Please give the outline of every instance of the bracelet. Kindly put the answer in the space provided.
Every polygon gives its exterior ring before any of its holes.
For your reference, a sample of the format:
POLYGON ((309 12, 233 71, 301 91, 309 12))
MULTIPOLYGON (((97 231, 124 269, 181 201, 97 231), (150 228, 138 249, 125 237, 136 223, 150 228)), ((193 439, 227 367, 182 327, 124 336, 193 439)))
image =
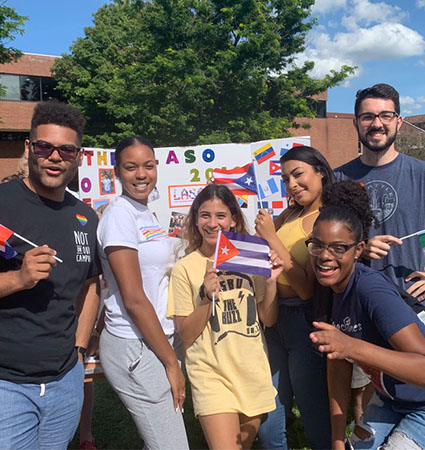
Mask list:
POLYGON ((100 334, 98 330, 96 329, 98 328, 94 328, 93 333, 92 331, 92 336, 99 338, 100 338, 100 334))

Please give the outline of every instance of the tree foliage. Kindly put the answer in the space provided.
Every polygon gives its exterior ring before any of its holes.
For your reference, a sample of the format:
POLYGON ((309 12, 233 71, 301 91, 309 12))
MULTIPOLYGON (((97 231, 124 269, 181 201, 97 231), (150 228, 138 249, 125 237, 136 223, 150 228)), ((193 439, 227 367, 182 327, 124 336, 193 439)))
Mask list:
MULTIPOLYGON (((19 16, 14 9, 0 4, 0 64, 16 61, 22 54, 20 51, 15 48, 10 46, 10 42, 14 40, 14 34, 17 33, 23 34, 23 25, 27 19, 27 17, 19 16)), ((0 84, 0 96, 4 94, 4 89, 0 84)))
POLYGON ((53 74, 63 95, 69 102, 82 108, 88 121, 86 143, 93 145, 111 145, 124 135, 139 134, 149 137, 158 145, 186 145, 200 143, 241 142, 287 136, 289 127, 294 126, 294 117, 314 117, 316 103, 311 97, 339 83, 351 72, 351 68, 344 66, 339 72, 333 71, 323 79, 315 80, 308 75, 313 63, 309 62, 300 67, 293 66, 295 56, 304 50, 306 34, 314 24, 309 9, 315 0, 115 0, 98 10, 94 17, 94 25, 85 29, 85 37, 77 39, 71 48, 71 52, 55 62, 53 74))
POLYGON ((0 64, 11 62, 17 60, 23 54, 15 48, 10 46, 10 42, 14 40, 14 34, 18 33, 22 34, 24 31, 23 26, 28 17, 21 16, 16 13, 15 9, 0 4, 0 64))

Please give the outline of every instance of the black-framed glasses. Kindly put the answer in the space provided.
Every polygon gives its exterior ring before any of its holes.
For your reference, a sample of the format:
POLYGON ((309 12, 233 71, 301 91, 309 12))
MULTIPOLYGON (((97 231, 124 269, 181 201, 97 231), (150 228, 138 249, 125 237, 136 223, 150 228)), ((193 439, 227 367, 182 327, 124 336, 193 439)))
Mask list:
POLYGON ((48 158, 54 150, 57 150, 62 159, 68 161, 75 160, 81 149, 81 147, 77 147, 71 144, 67 144, 59 146, 55 146, 49 142, 43 141, 29 141, 33 148, 33 152, 36 156, 44 158, 48 158))
POLYGON ((357 117, 363 125, 370 125, 374 121, 376 117, 378 117, 382 124, 389 124, 395 117, 399 117, 397 113, 393 111, 382 111, 378 114, 367 112, 358 115, 357 117))
POLYGON ((316 240, 309 239, 305 241, 309 253, 313 256, 318 256, 326 249, 334 258, 338 259, 342 258, 347 251, 358 244, 358 241, 351 244, 346 244, 338 243, 328 244, 328 245, 316 240))

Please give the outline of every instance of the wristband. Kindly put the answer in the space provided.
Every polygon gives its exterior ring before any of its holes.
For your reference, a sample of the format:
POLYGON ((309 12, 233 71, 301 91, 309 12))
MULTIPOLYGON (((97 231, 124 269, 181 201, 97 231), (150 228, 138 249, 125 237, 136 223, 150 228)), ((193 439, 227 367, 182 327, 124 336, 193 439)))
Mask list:
POLYGON ((87 349, 81 346, 75 346, 75 348, 77 351, 77 352, 82 354, 83 358, 86 356, 87 350, 87 349))
POLYGON ((202 301, 203 300, 206 298, 211 302, 212 302, 212 298, 210 297, 209 297, 208 293, 206 293, 204 284, 202 284, 199 291, 199 295, 202 301))

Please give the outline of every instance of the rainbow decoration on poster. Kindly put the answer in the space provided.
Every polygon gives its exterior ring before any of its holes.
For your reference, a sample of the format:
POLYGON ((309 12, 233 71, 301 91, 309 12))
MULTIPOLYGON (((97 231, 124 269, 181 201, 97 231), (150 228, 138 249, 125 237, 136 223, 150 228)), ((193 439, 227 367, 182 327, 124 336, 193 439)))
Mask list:
POLYGON ((87 224, 88 220, 85 216, 78 214, 76 214, 76 217, 78 221, 79 221, 82 226, 85 226, 87 224))
POLYGON ((168 237, 167 233, 161 226, 157 225, 152 225, 154 226, 150 226, 140 227, 139 229, 144 238, 148 241, 161 238, 168 237))

